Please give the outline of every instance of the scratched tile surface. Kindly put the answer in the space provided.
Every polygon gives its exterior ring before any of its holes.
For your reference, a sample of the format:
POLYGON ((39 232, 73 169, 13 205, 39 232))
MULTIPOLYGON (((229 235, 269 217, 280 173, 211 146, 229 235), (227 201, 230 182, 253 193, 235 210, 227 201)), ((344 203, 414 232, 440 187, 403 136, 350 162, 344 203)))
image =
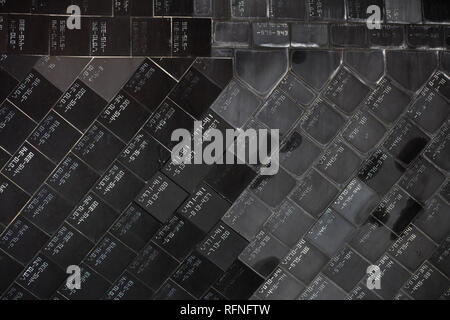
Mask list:
POLYGON ((289 299, 450 299, 450 287, 450 7, 447 0, 337 0, 204 0, 172 1, 151 0, 19 1, 5 0, 0 5, 0 299, 289 299), (180 128, 194 130, 194 120, 202 121, 203 130, 241 128, 280 129, 280 170, 275 176, 262 176, 255 165, 174 165, 170 160, 172 130, 180 128), (81 6, 81 30, 67 29, 65 11, 72 2, 81 6), (81 267, 81 290, 69 290, 65 284, 69 264, 81 267), (368 5, 381 7, 382 29, 369 29, 366 24, 368 5), (382 290, 367 289, 367 266, 380 266, 382 290))

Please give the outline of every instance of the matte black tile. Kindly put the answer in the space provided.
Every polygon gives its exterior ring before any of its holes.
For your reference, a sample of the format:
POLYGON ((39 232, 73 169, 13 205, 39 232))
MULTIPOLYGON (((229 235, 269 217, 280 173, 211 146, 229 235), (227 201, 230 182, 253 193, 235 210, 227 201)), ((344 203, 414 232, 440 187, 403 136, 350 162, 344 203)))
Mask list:
POLYGON ((179 264, 175 259, 170 256, 151 242, 146 245, 129 266, 128 270, 135 276, 151 288, 157 290, 163 283, 175 270, 179 264))
POLYGON ((80 138, 81 134, 74 128, 57 114, 54 112, 50 112, 41 122, 39 125, 27 139, 28 142, 56 163, 62 159, 72 147, 75 142, 80 138))
POLYGON ((25 270, 19 277, 17 281, 19 284, 41 299, 48 299, 58 288, 65 278, 65 272, 61 269, 53 262, 41 255, 38 255, 28 266, 25 270))
POLYGON ((310 89, 304 84, 295 77, 293 73, 288 73, 282 80, 279 86, 279 89, 283 90, 286 94, 296 102, 302 105, 308 105, 314 100, 315 96, 314 92, 310 89))
POLYGON ((11 157, 3 148, 0 148, 0 167, 2 167, 8 162, 11 157))
POLYGON ((397 0, 386 0, 386 17, 388 22, 392 22, 396 23, 400 22, 407 23, 417 23, 422 21, 421 6, 421 0, 413 0, 407 3, 397 0))
POLYGON ((256 47, 262 47, 271 48, 278 47, 282 48, 285 47, 289 47, 290 43, 290 34, 289 25, 286 23, 276 23, 254 22, 252 25, 252 31, 253 45, 256 47))
POLYGON ((358 178, 381 195, 386 194, 398 179, 401 177, 405 170, 395 159, 380 149, 378 149, 363 163, 358 173, 358 178))
POLYGON ((111 233, 128 246, 136 251, 142 249, 145 245, 158 230, 162 226, 159 222, 149 214, 135 204, 131 204, 114 224, 110 230, 111 233))
MULTIPOLYGON (((367 12, 367 8, 372 5, 376 5, 381 8, 385 7, 384 6, 384 2, 381 0, 348 0, 346 1, 347 7, 347 15, 349 20, 354 21, 365 22, 370 16, 369 12, 368 14, 367 12)), ((382 11, 382 15, 383 13, 383 9, 381 9, 382 11)))
POLYGON ((290 196, 292 200, 309 213, 315 217, 318 217, 328 206, 338 193, 338 189, 316 171, 312 169, 300 182, 300 183, 290 196))
POLYGON ((279 264, 282 259, 288 252, 289 248, 271 235, 262 231, 257 234, 255 238, 243 251, 239 256, 239 259, 264 277, 266 277, 272 273, 279 264))
POLYGON ((211 52, 211 43, 212 21, 211 19, 203 19, 198 18, 194 19, 182 18, 173 18, 172 23, 172 56, 209 56, 211 52))
POLYGON ((73 1, 69 0, 39 0, 38 4, 33 3, 32 10, 33 13, 45 13, 62 14, 66 14, 67 7, 72 3, 79 4, 81 11, 81 15, 89 15, 112 16, 112 4, 110 0, 77 0, 73 1))
POLYGON ((437 250, 434 253, 430 260, 430 262, 442 272, 447 275, 447 278, 450 274, 450 257, 449 253, 450 243, 450 236, 448 236, 441 244, 437 250))
POLYGON ((328 209, 316 222, 308 233, 306 239, 319 248, 325 253, 330 256, 333 256, 344 244, 346 242, 350 240, 354 233, 355 229, 351 224, 330 209, 328 209))
POLYGON ((179 129, 185 129, 191 132, 194 125, 194 119, 181 109, 170 99, 166 99, 156 111, 150 119, 144 126, 144 130, 168 149, 171 149, 178 143, 170 139, 174 130, 179 129))
POLYGON ((307 1, 309 20, 344 20, 345 14, 345 2, 342 0, 312 0, 308 2, 307 1))
POLYGON ((21 287, 15 283, 5 292, 5 293, 2 298, 2 300, 17 301, 24 301, 37 300, 37 298, 29 292, 21 287))
POLYGON ((3 233, 0 239, 0 248, 22 263, 27 263, 47 241, 48 237, 46 234, 30 223, 23 219, 17 218, 3 233))
POLYGON ((289 247, 293 247, 303 236, 315 222, 313 218, 291 201, 287 200, 282 203, 279 208, 275 210, 274 214, 268 219, 264 226, 265 230, 276 237, 289 247))
POLYGON ((18 81, 12 76, 2 69, 0 69, 0 80, 2 84, 1 88, 0 89, 0 101, 4 102, 3 101, 17 85, 18 81))
POLYGON ((61 92, 47 80, 36 71, 32 70, 27 76, 11 94, 9 98, 17 107, 36 121, 40 121, 50 109, 60 96, 61 92))
POLYGON ((373 149, 383 138, 386 131, 384 125, 380 122, 368 112, 364 110, 359 110, 361 111, 357 111, 351 119, 348 125, 342 134, 344 139, 347 141, 358 150, 363 153, 366 153, 373 149))
POLYGON ((96 18, 89 18, 90 48, 90 55, 95 56, 130 56, 131 54, 130 28, 131 28, 130 18, 126 17, 102 18, 96 18))
POLYGON ((152 58, 154 62, 158 64, 162 68, 173 77, 178 80, 180 80, 184 74, 190 67, 193 63, 195 59, 194 58, 182 57, 175 58, 173 57, 168 58, 166 57, 159 58, 152 58))
POLYGON ((155 235, 152 240, 160 247, 177 259, 182 260, 194 249, 195 245, 203 239, 205 235, 202 231, 186 220, 177 216, 175 216, 162 226, 162 227, 155 235))
POLYGON ((335 46, 346 47, 365 47, 367 43, 367 30, 366 26, 360 25, 353 25, 339 24, 337 25, 331 25, 330 29, 331 35, 331 41, 335 46))
POLYGON ((428 81, 427 86, 433 89, 438 92, 444 97, 445 97, 450 100, 450 77, 446 74, 440 71, 436 71, 438 72, 434 73, 430 80, 428 81))
POLYGON ((214 289, 209 289, 201 298, 201 300, 208 301, 221 301, 226 300, 226 298, 216 290, 214 289))
POLYGON ((417 300, 435 300, 441 297, 448 288, 450 284, 449 280, 442 275, 438 270, 433 267, 430 263, 426 262, 427 263, 423 264, 404 286, 402 289, 412 297, 417 300))
POLYGON ((8 31, 9 35, 8 48, 8 53, 13 54, 36 54, 45 55, 49 54, 49 38, 48 34, 49 26, 49 17, 45 16, 26 15, 9 15, 8 20, 8 31))
POLYGON ((366 285, 362 284, 359 284, 351 291, 347 297, 347 300, 380 300, 380 298, 374 294, 372 290, 368 289, 366 285))
POLYGON ((440 22, 448 22, 449 20, 450 10, 448 5, 449 4, 442 0, 433 1, 429 0, 423 0, 423 7, 424 17, 427 21, 440 22))
POLYGON ((70 153, 60 164, 48 179, 47 182, 50 186, 62 195, 73 204, 81 200, 84 194, 88 191, 98 178, 98 175, 90 168, 70 153))
POLYGON ((447 216, 450 211, 450 206, 437 195, 429 200, 424 209, 417 217, 414 221, 414 225, 424 232, 437 243, 441 243, 450 232, 450 221, 447 216))
POLYGON ((176 300, 174 301, 183 300, 194 300, 194 297, 187 292, 173 281, 169 279, 154 295, 153 298, 155 300, 176 300))
POLYGON ((317 90, 322 89, 331 76, 340 65, 341 54, 337 51, 315 50, 294 50, 291 57, 292 63, 292 68, 293 72, 303 79, 307 83, 317 90))
POLYGON ((214 285, 218 292, 225 296, 227 299, 236 300, 240 300, 249 299, 255 291, 260 285, 264 280, 256 273, 240 261, 236 261, 217 281, 214 285))
POLYGON ((373 214, 378 219, 391 229, 399 236, 409 224, 422 209, 422 206, 410 197, 403 191, 397 187, 394 187, 384 198, 373 214))
POLYGON ((54 191, 50 189, 46 184, 38 190, 23 209, 21 215, 49 234, 52 234, 56 231, 63 221, 69 214, 72 208, 72 206, 54 191))
POLYGON ((412 48, 429 48, 444 47, 444 29, 440 26, 429 26, 411 25, 407 25, 407 31, 408 35, 407 40, 408 45, 412 48))
POLYGON ((445 180, 445 176, 429 162, 421 157, 409 168, 403 176, 399 183, 399 185, 418 200, 424 202, 429 199, 432 195, 441 185, 445 180))
POLYGON ((305 289, 304 285, 299 282, 293 277, 282 269, 278 268, 261 286, 254 294, 260 297, 264 300, 292 300, 298 297, 299 294, 305 289))
POLYGON ((32 131, 36 124, 29 118, 20 111, 9 102, 5 101, 0 107, 0 120, 2 125, 0 129, 0 144, 7 152, 13 153, 16 151, 26 138, 32 131))
POLYGON ((224 89, 233 78, 234 70, 233 60, 230 58, 206 58, 200 57, 195 60, 193 67, 200 71, 222 89, 224 89))
POLYGON ((287 19, 304 20, 306 11, 305 2, 303 1, 276 0, 275 0, 270 0, 269 5, 269 17, 272 18, 283 19, 287 19))
POLYGON ((330 261, 323 271, 324 275, 337 284, 342 288, 348 292, 350 292, 355 286, 366 274, 366 270, 369 265, 369 263, 360 256, 354 251, 346 246, 345 248, 336 254, 330 261))
POLYGON ((220 222, 206 236, 204 240, 197 247, 197 251, 222 270, 225 271, 229 268, 248 244, 248 241, 243 238, 224 223, 220 222))
POLYGON ((148 288, 133 276, 126 272, 115 281, 110 289, 106 294, 104 298, 106 300, 147 300, 151 298, 153 294, 152 290, 148 288))
POLYGON ((333 209, 355 225, 361 225, 369 216, 372 211, 378 203, 380 199, 375 192, 362 182, 357 179, 353 179, 336 199, 332 206, 333 209))
POLYGON ((344 300, 346 296, 345 292, 339 288, 332 282, 326 278, 320 273, 316 278, 302 294, 300 295, 299 300, 344 300))
POLYGON ((98 300, 105 294, 107 290, 110 286, 109 282, 89 267, 84 264, 80 266, 81 272, 81 289, 68 289, 64 282, 58 291, 65 297, 70 300, 98 300))
POLYGON ((49 258, 58 265, 61 269, 66 270, 67 267, 71 265, 78 265, 81 261, 94 245, 95 244, 91 242, 81 234, 67 224, 63 224, 55 234, 50 238, 48 243, 42 248, 42 254, 49 258))
POLYGON ((100 172, 104 172, 117 155, 118 155, 125 146, 126 145, 117 138, 109 131, 96 121, 73 148, 72 152, 85 162, 100 172))
POLYGON ((133 259, 135 255, 130 249, 108 234, 94 247, 94 248, 85 259, 84 262, 93 269, 109 280, 113 282, 133 259))
POLYGON ((136 196, 143 187, 145 183, 140 180, 120 163, 116 161, 112 165, 100 179, 93 189, 95 193, 119 212, 123 211, 136 196))
POLYGON ((237 0, 231 0, 231 11, 232 17, 236 18, 255 17, 267 17, 267 5, 266 1, 249 0, 244 2, 237 0))
POLYGON ((9 180, 2 175, 0 175, 0 206, 2 209, 0 215, 0 223, 2 223, 7 226, 13 219, 24 205, 25 205, 29 198, 29 196, 9 180))
POLYGON ((394 128, 389 136, 385 141, 384 146, 388 152, 406 164, 410 164, 422 151, 428 143, 429 139, 426 135, 413 124, 409 120, 401 119, 394 128))
POLYGON ((383 52, 378 50, 370 51, 354 51, 346 50, 344 53, 344 61, 364 79, 368 82, 372 83, 376 83, 384 74, 384 57, 383 52))
POLYGON ((187 257, 178 269, 171 277, 173 280, 187 291, 197 298, 200 298, 207 290, 222 274, 221 270, 211 262, 197 253, 194 253, 187 257))
POLYGON ((71 214, 67 219, 68 224, 69 223, 90 239, 95 242, 99 240, 109 228, 117 217, 118 213, 101 200, 99 197, 92 193, 88 193, 75 208, 71 214))
POLYGON ((27 143, 25 143, 13 156, 9 162, 5 166, 1 172, 21 187, 26 191, 31 194, 35 192, 50 173, 54 169, 54 165, 40 153, 27 143))
POLYGON ((248 240, 252 240, 262 227, 264 223, 272 213, 259 199, 248 191, 244 191, 239 198, 235 201, 233 205, 225 214, 222 219, 226 223, 237 232, 248 240))
POLYGON ((384 78, 378 85, 376 89, 371 93, 365 101, 366 106, 378 117, 384 121, 390 123, 394 122, 400 115, 409 103, 411 99, 409 95, 402 91, 387 78, 384 78))
POLYGON ((194 1, 182 1, 182 2, 170 0, 168 1, 158 0, 154 0, 154 12, 155 16, 192 16, 194 9, 194 1))
POLYGON ((430 258, 436 247, 429 239, 416 228, 409 226, 387 251, 391 256, 411 271, 416 270, 426 259, 430 258))
POLYGON ((354 172, 360 165, 361 161, 357 154, 344 144, 338 141, 339 142, 334 143, 325 151, 323 155, 318 161, 316 165, 316 168, 328 177, 334 181, 339 184, 345 183, 354 172))
POLYGON ((321 144, 324 145, 328 144, 336 135, 340 129, 345 125, 345 118, 336 111, 326 102, 320 99, 314 102, 311 108, 309 108, 300 122, 301 128, 321 144))
POLYGON ((279 205, 282 201, 291 191, 295 187, 296 181, 284 170, 280 169, 278 173, 274 175, 270 176, 265 176, 261 175, 257 177, 250 187, 250 190, 264 202, 271 207, 275 207, 279 205))
MULTIPOLYGON (((31 70, 36 63, 40 58, 39 56, 21 55, 2 55, 0 58, 0 66, 17 79, 20 80, 25 78, 31 70)), ((3 21, 6 22, 6 20, 3 21)), ((1 37, 1 31, 0 34, 1 37)), ((6 28, 5 31, 6 33, 6 28)))
POLYGON ((31 4, 32 4, 31 0, 25 0, 20 2, 12 1, 6 1, 0 5, 0 10, 1 12, 14 13, 28 13, 30 12, 31 4))
POLYGON ((153 16, 153 6, 149 4, 147 0, 132 0, 129 2, 125 2, 118 0, 114 0, 114 15, 120 15, 143 16, 153 16))
POLYGON ((409 109, 408 112, 408 116, 428 132, 432 133, 439 129, 443 123, 447 120, 450 114, 450 104, 438 93, 428 87, 426 87, 421 93, 419 97, 409 109))
POLYGON ((137 102, 123 91, 121 91, 104 110, 99 117, 99 122, 118 136, 125 141, 130 141, 144 124, 150 116, 149 112, 137 102))
POLYGON ((291 47, 323 47, 328 46, 329 39, 328 24, 317 24, 295 23, 291 23, 291 47))
POLYGON ((163 18, 133 18, 132 23, 132 56, 144 56, 148 55, 153 56, 169 56, 171 53, 171 20, 163 18))
POLYGON ((325 265, 329 259, 325 254, 302 238, 289 252, 282 261, 280 266, 284 269, 288 271, 298 279, 306 284, 310 283, 319 272, 325 265))
POLYGON ((266 101, 255 117, 272 129, 279 129, 280 136, 286 135, 303 114, 303 110, 291 99, 281 91, 276 88, 271 95, 266 101))
POLYGON ((188 194, 176 184, 168 179, 164 174, 157 172, 151 180, 150 179, 136 198, 136 202, 154 217, 160 221, 165 222, 173 216, 174 212, 183 202, 187 198, 188 194))
POLYGON ((81 131, 85 131, 108 103, 104 100, 85 84, 81 80, 76 80, 68 90, 63 95, 59 101, 55 105, 54 110, 56 111, 81 131))
POLYGON ((0 266, 2 270, 2 276, 0 279, 0 291, 3 293, 19 274, 22 270, 24 266, 21 265, 2 251, 0 251, 0 266))
POLYGON ((222 217, 231 205, 206 184, 202 183, 190 197, 182 204, 178 210, 178 213, 194 224, 204 232, 208 233, 213 227, 222 217))
POLYGON ((72 30, 67 28, 67 17, 51 17, 49 22, 50 36, 50 55, 55 56, 90 56, 90 37, 88 25, 90 25, 90 18, 81 17, 81 25, 84 26, 81 30, 76 29, 72 30))

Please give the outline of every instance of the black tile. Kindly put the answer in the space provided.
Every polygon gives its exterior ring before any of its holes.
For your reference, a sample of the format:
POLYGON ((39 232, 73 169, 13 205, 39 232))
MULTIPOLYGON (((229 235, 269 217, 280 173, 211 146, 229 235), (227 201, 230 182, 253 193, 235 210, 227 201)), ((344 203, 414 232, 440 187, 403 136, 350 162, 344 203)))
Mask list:
POLYGON ((48 237, 46 234, 30 223, 23 219, 17 218, 3 233, 0 239, 0 248, 13 257, 22 263, 27 263, 47 241, 48 237))
POLYGON ((208 233, 213 227, 222 217, 229 208, 230 204, 205 183, 202 183, 190 197, 182 204, 178 210, 179 214, 184 217, 206 233, 208 233))
POLYGON ((2 84, 1 88, 0 89, 0 100, 2 103, 4 99, 10 94, 13 89, 17 86, 18 82, 15 78, 2 69, 0 69, 0 80, 2 84))
POLYGON ((195 245, 203 239, 205 235, 202 231, 186 220, 177 216, 176 215, 160 228, 153 238, 153 242, 177 259, 182 260, 194 249, 195 245))
POLYGON ((98 121, 118 136, 125 141, 130 141, 139 130, 150 116, 149 112, 137 102, 123 91, 121 91, 104 110, 100 115, 98 121))
POLYGON ((386 0, 385 3, 386 15, 386 19, 388 22, 399 23, 420 23, 422 20, 422 11, 421 0, 411 0, 407 2, 400 0, 386 0))
POLYGON ((338 189, 315 170, 311 170, 300 182, 300 183, 290 196, 292 200, 309 213, 315 217, 318 217, 328 206, 338 193, 338 189))
POLYGON ((112 133, 96 121, 73 148, 72 152, 89 165, 100 172, 104 172, 115 158, 122 151, 125 146, 125 144, 112 134, 112 133))
POLYGON ((231 11, 232 17, 237 18, 252 17, 256 18, 258 17, 262 18, 267 16, 267 5, 266 1, 250 0, 242 2, 238 0, 231 0, 231 11))
POLYGON ((75 208, 72 213, 67 219, 68 224, 69 223, 90 239, 95 242, 99 240, 109 228, 117 217, 118 213, 101 200, 99 197, 92 193, 88 193, 75 208))
POLYGON ((314 92, 310 89, 304 84, 295 77, 293 73, 288 73, 282 80, 278 88, 282 90, 296 102, 302 105, 308 105, 314 100, 315 96, 314 92))
POLYGON ((305 2, 303 1, 276 0, 275 0, 271 0, 269 3, 269 17, 273 18, 282 19, 287 19, 304 20, 306 11, 305 2))
POLYGON ((398 179, 401 177, 405 170, 395 159, 380 149, 378 149, 363 163, 358 173, 358 178, 381 195, 386 194, 398 179))
POLYGON ((195 60, 193 67, 200 71, 222 89, 226 87, 232 79, 234 74, 233 64, 233 60, 230 58, 226 59, 212 58, 204 58, 200 57, 195 60))
POLYGON ((109 280, 114 281, 122 272, 135 256, 135 255, 130 249, 108 234, 95 246, 95 247, 85 259, 84 262, 93 269, 109 280))
POLYGON ((81 134, 74 128, 57 114, 54 112, 50 112, 41 122, 39 125, 27 139, 28 142, 56 163, 62 159, 72 147, 75 142, 80 138, 81 134))
POLYGON ((427 21, 440 22, 448 22, 449 20, 450 13, 450 9, 447 2, 443 0, 423 0, 423 7, 424 17, 427 21))
POLYGON ((429 162, 421 157, 409 168, 403 176, 398 184, 419 201, 424 202, 429 199, 445 180, 445 176, 429 162))
POLYGON ((84 194, 88 191, 98 178, 98 175, 90 168, 70 153, 60 164, 55 170, 52 175, 48 178, 47 182, 51 187, 62 195, 73 204, 74 204, 81 200, 84 194))
POLYGON ((106 294, 104 298, 106 300, 147 300, 151 298, 153 294, 152 290, 148 288, 133 276, 126 272, 115 281, 110 289, 106 294))
POLYGON ((284 256, 289 252, 289 248, 274 237, 262 230, 255 238, 243 251, 239 256, 240 260, 264 277, 269 276, 277 267, 284 256))
POLYGON ((291 201, 287 200, 281 204, 279 208, 275 210, 273 215, 268 219, 264 225, 265 230, 276 237, 289 247, 293 247, 303 236, 315 222, 313 218, 291 201))
POLYGON ((129 266, 128 270, 135 276, 151 288, 157 290, 163 283, 175 270, 179 264, 175 259, 171 257, 161 249, 160 250, 157 246, 150 242, 150 243, 146 245, 129 266))
POLYGON ((329 33, 327 24, 297 23, 291 23, 291 47, 324 47, 328 46, 329 40, 329 33))
POLYGON ((328 265, 324 268, 323 273, 331 280, 337 284, 342 288, 348 292, 350 292, 355 286, 364 276, 366 274, 366 270, 369 265, 369 263, 360 256, 354 251, 347 247, 342 250, 331 259, 328 265))
POLYGON ((357 72, 362 78, 368 82, 372 83, 376 83, 384 74, 384 57, 383 52, 379 50, 369 51, 349 51, 344 51, 344 59, 347 65, 357 72))
POLYGON ((209 56, 211 53, 211 43, 212 21, 211 19, 202 19, 198 18, 194 19, 174 18, 172 21, 172 56, 209 56))
POLYGON ((94 245, 95 244, 91 242, 81 234, 67 224, 63 224, 55 234, 50 238, 48 243, 42 248, 42 254, 49 258, 58 265, 61 269, 66 270, 67 267, 71 265, 78 265, 81 261, 94 245))
POLYGON ((340 216, 330 209, 328 209, 311 228, 306 237, 306 239, 319 248, 330 257, 334 255, 346 242, 350 240, 354 233, 355 229, 352 225, 340 216))
POLYGON ((290 176, 286 171, 280 169, 277 174, 271 176, 267 176, 261 175, 257 177, 250 187, 250 190, 264 202, 268 205, 272 207, 277 207, 296 185, 295 179, 290 176))
POLYGON ((407 40, 408 45, 412 48, 429 48, 444 47, 444 29, 440 26, 427 26, 411 25, 407 25, 407 31, 408 35, 407 40))
POLYGON ((48 186, 44 185, 37 191, 24 208, 21 213, 25 217, 30 221, 43 230, 52 235, 56 231, 63 221, 69 214, 72 208, 72 206, 54 191, 49 188, 48 186))
MULTIPOLYGON (((373 214, 375 217, 386 225, 398 235, 402 233, 409 224, 422 209, 422 206, 410 197, 403 191, 397 187, 394 187, 384 198, 373 214)), ((393 238, 395 238, 393 233, 393 238)))
POLYGON ((32 70, 27 76, 10 95, 9 98, 14 104, 33 119, 36 121, 40 121, 45 116, 61 95, 61 91, 54 86, 36 71, 32 70))
POLYGON ((184 57, 174 58, 160 57, 162 58, 153 58, 153 61, 161 67, 168 73, 178 80, 181 79, 184 74, 190 67, 193 63, 195 59, 191 58, 184 57))
POLYGON ((178 269, 171 277, 173 280, 187 291, 197 298, 200 298, 207 290, 222 274, 221 270, 211 262, 197 253, 194 253, 187 257, 178 269))
POLYGON ((220 88, 212 82, 196 69, 195 68, 191 68, 180 81, 170 95, 170 98, 178 104, 182 108, 197 119, 200 119, 220 94, 220 88))
POLYGON ((433 89, 443 96, 447 98, 448 99, 450 99, 450 80, 449 76, 440 71, 436 71, 438 72, 434 73, 430 80, 428 81, 427 86, 433 89))
POLYGON ((289 47, 290 43, 290 36, 289 25, 286 23, 272 23, 256 22, 252 24, 252 28, 253 44, 256 47, 266 47, 271 48, 278 47, 282 48, 285 47, 289 47))
POLYGON ((118 211, 120 212, 124 210, 128 205, 136 196, 143 187, 145 183, 140 180, 132 173, 121 164, 115 161, 112 165, 100 179, 93 189, 95 193, 99 195, 102 199, 118 211))
POLYGON ((80 266, 81 272, 81 289, 68 289, 64 282, 58 291, 65 297, 70 300, 96 300, 101 298, 105 293, 111 284, 97 273, 84 264, 80 266))
POLYGON ((149 214, 135 204, 131 204, 114 224, 109 231, 120 240, 134 250, 138 251, 144 247, 144 246, 158 230, 162 226, 159 222, 149 214))
POLYGON ((402 289, 412 297, 417 300, 437 300, 447 291, 450 284, 449 280, 442 275, 437 269, 433 267, 430 263, 426 262, 427 263, 423 264, 404 286, 402 289))
POLYGON ((187 198, 188 194, 176 184, 168 179, 166 176, 158 172, 150 179, 137 197, 135 201, 154 217, 163 222, 165 222, 173 216, 174 212, 183 202, 187 198))
POLYGON ((25 143, 14 155, 11 159, 5 166, 2 173, 16 183, 26 191, 32 194, 38 189, 41 184, 51 172, 54 168, 54 165, 44 156, 27 143, 25 143))
POLYGON ((114 0, 113 5, 114 3, 114 15, 120 15, 143 16, 153 16, 153 6, 148 4, 147 0, 132 0, 129 2, 123 2, 119 0, 114 0))
POLYGON ((338 141, 339 142, 334 143, 325 151, 323 155, 318 161, 316 165, 317 169, 334 181, 339 184, 345 183, 354 172, 360 165, 361 161, 357 154, 344 144, 338 141))
POLYGON ((194 300, 194 297, 192 296, 182 288, 179 286, 174 282, 172 280, 168 280, 155 294, 153 297, 154 300, 176 300, 174 301, 183 300, 194 300))
POLYGON ((130 56, 131 54, 130 36, 131 32, 130 29, 131 27, 130 18, 126 17, 116 17, 112 18, 93 18, 89 19, 90 47, 90 55, 95 56, 130 56))
POLYGON ((9 180, 2 175, 0 175, 0 206, 2 209, 0 215, 0 223, 3 223, 4 225, 8 225, 26 203, 30 197, 26 193, 19 188, 9 180))
POLYGON ((388 152, 404 163, 409 164, 420 154, 427 144, 429 140, 429 138, 413 124, 409 120, 401 119, 394 128, 390 135, 385 141, 384 146, 388 152))
MULTIPOLYGON (((347 13, 348 19, 354 21, 365 22, 372 15, 367 12, 367 8, 372 5, 376 5, 380 8, 384 8, 384 4, 383 0, 346 0, 347 8, 347 13)), ((381 13, 383 14, 383 9, 381 9, 381 13)))
POLYGON ((36 125, 33 121, 15 107, 8 101, 5 101, 0 107, 0 120, 2 125, 0 129, 0 144, 4 149, 10 153, 14 153, 28 136, 36 125))
POLYGON ((15 283, 5 292, 5 293, 2 298, 2 300, 19 301, 24 301, 37 300, 37 298, 29 292, 21 287, 15 283))
POLYGON ((368 31, 368 38, 369 44, 373 47, 399 47, 403 46, 405 40, 404 37, 404 27, 400 25, 388 25, 382 24, 380 29, 373 29, 368 31))
POLYGON ((0 279, 0 292, 1 292, 5 291, 8 287, 10 285, 23 269, 23 266, 21 265, 2 251, 0 251, 0 265, 2 272, 2 276, 0 279))
POLYGON ((256 273, 240 261, 236 261, 217 281, 214 285, 214 288, 225 297, 232 300, 242 300, 249 299, 257 288, 259 287, 264 280, 256 273))
POLYGON ((449 250, 450 242, 450 236, 448 236, 441 244, 430 259, 430 262, 435 266, 442 272, 447 275, 447 278, 450 274, 450 258, 449 260, 450 255, 448 254, 449 250))
POLYGON ((72 30, 67 28, 67 17, 50 17, 50 55, 55 56, 90 56, 90 45, 89 28, 85 27, 90 24, 90 19, 83 17, 81 19, 81 26, 84 26, 81 30, 75 29, 72 30))
POLYGON ((178 1, 170 0, 166 1, 160 0, 154 0, 154 12, 155 16, 192 16, 194 12, 194 1, 178 1))
POLYGON ((299 300, 344 300, 346 296, 345 292, 339 288, 332 282, 326 278, 320 273, 304 292, 300 295, 299 300))
MULTIPOLYGON (((40 58, 39 56, 19 55, 3 55, 0 59, 0 66, 10 74, 19 80, 24 79, 28 74, 40 58)), ((6 22, 6 20, 3 21, 6 22)), ((1 37, 1 31, 0 34, 1 37)), ((6 33, 6 28, 5 31, 6 33)))
POLYGON ((417 217, 414 221, 414 225, 424 232, 432 239, 437 243, 441 243, 450 232, 450 222, 447 216, 447 213, 450 212, 450 206, 438 196, 436 196, 429 200, 424 209, 417 217))
POLYGON ((45 55, 49 54, 49 38, 48 34, 49 26, 49 17, 45 16, 40 16, 28 15, 24 16, 20 15, 10 15, 8 18, 8 30, 9 34, 8 49, 8 53, 13 54, 36 54, 45 55))
POLYGON ((175 85, 176 81, 167 74, 157 65, 152 60, 146 59, 140 66, 131 78, 127 83, 124 88, 128 93, 144 105, 148 110, 153 111, 159 106, 166 96, 175 85))
POLYGON ((328 144, 336 135, 340 129, 345 125, 345 118, 336 111, 326 102, 320 99, 315 101, 310 109, 308 109, 305 115, 300 122, 301 128, 321 144, 324 145, 328 144))
POLYGON ((384 78, 378 85, 376 89, 371 93, 365 101, 366 106, 378 117, 387 122, 390 123, 394 122, 400 115, 409 103, 411 99, 409 95, 402 91, 387 78, 384 78))
POLYGON ((48 299, 58 288, 65 278, 65 272, 61 269, 53 262, 41 255, 38 255, 28 266, 25 270, 19 277, 17 281, 22 286, 41 299, 48 299))
POLYGON ((0 167, 2 167, 8 162, 11 157, 4 149, 0 148, 0 167))
POLYGON ((365 47, 367 44, 367 30, 366 26, 360 25, 352 25, 340 24, 338 25, 331 25, 331 41, 335 46, 346 47, 365 47))
POLYGON ((133 18, 132 23, 132 56, 169 56, 171 53, 171 20, 163 18, 133 18))
POLYGON ((312 20, 344 20, 345 14, 345 2, 342 0, 312 0, 307 2, 309 19, 312 20))
POLYGON ((85 84, 79 80, 76 80, 68 90, 63 95, 59 101, 55 105, 54 109, 67 120, 80 130, 83 131, 87 129, 95 118, 97 117, 106 105, 108 103, 104 100, 85 84))
POLYGON ((32 4, 31 0, 25 0, 20 2, 12 1, 7 1, 3 2, 0 6, 0 10, 1 12, 14 13, 29 13, 32 6, 32 4))
POLYGON ((209 289, 201 298, 201 300, 208 301, 221 301, 226 300, 226 298, 216 290, 214 289, 209 289))
POLYGON ((318 249, 303 239, 302 239, 293 247, 281 262, 281 267, 289 272, 299 280, 306 284, 310 283, 319 272, 325 265, 329 259, 327 256, 318 249))
POLYGON ((223 223, 221 222, 206 235, 205 239, 197 246, 197 251, 218 267, 224 271, 226 271, 233 263, 248 244, 248 241, 243 238, 237 233, 223 223))
POLYGON ((296 299, 301 292, 305 289, 304 285, 299 282, 292 276, 282 269, 278 268, 261 286, 255 293, 256 297, 260 297, 264 300, 292 300, 296 299))

